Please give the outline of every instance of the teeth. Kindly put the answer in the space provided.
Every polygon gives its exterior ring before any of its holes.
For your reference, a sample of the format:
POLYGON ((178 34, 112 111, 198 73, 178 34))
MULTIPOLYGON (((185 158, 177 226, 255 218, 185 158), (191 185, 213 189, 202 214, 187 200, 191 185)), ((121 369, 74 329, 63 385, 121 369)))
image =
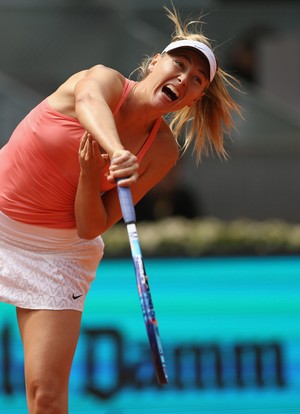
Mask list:
POLYGON ((179 96, 179 93, 177 89, 172 85, 168 84, 163 87, 163 92, 173 101, 177 100, 179 96))
POLYGON ((176 88, 172 85, 167 85, 167 86, 176 96, 177 99, 179 97, 179 93, 176 88))

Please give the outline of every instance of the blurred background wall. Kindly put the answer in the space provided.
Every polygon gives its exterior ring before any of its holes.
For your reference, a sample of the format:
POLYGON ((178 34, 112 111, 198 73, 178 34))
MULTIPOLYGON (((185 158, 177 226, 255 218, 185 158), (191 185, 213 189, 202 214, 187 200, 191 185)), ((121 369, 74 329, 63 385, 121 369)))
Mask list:
MULTIPOLYGON (((81 337, 71 379, 71 413, 94 412, 104 414, 203 413, 276 414, 299 413, 300 365, 299 306, 299 257, 199 258, 190 260, 170 258, 147 260, 170 377, 169 388, 159 389, 151 371, 147 344, 130 260, 104 260, 101 264, 84 312, 81 337), (115 364, 115 342, 110 339, 122 340, 122 360, 115 364), (91 369, 91 357, 97 360, 91 369)), ((300 147, 300 0, 275 1, 173 0, 182 17, 205 15, 205 34, 216 41, 216 55, 222 67, 239 77, 244 93, 236 97, 244 110, 244 121, 238 120, 236 129, 226 143, 230 157, 226 162, 214 157, 205 158, 197 168, 190 151, 181 159, 173 173, 149 196, 147 206, 160 198, 159 214, 179 214, 195 217, 213 216, 225 220, 243 217, 259 220, 278 218, 293 223, 300 222, 300 192, 298 183, 300 147), (161 199, 161 192, 169 195, 171 187, 176 189, 176 211, 161 199)), ((163 12, 163 5, 171 6, 169 2, 158 0, 0 0, 0 146, 4 145, 18 122, 37 103, 49 94, 72 73, 99 63, 111 66, 127 76, 136 68, 143 57, 162 50, 169 41, 173 28, 163 12)), ((22 348, 15 321, 15 309, 0 303, 0 411, 10 414, 24 414, 25 406, 22 348)), ((139 212, 141 219, 149 218, 155 209, 143 216, 146 210, 144 205, 139 212)), ((201 241, 209 239, 209 234, 201 234, 201 241)))
MULTIPOLYGON (((300 145, 299 137, 300 125, 300 1, 276 1, 176 0, 175 4, 183 18, 205 14, 204 30, 208 37, 215 40, 216 54, 222 66, 240 78, 245 93, 236 97, 244 110, 244 121, 238 120, 236 129, 226 143, 230 156, 229 161, 222 161, 215 157, 205 158, 197 168, 191 153, 186 154, 178 164, 179 172, 176 177, 176 186, 186 188, 194 199, 196 216, 213 216, 226 220, 243 217, 261 220, 272 217, 298 223, 300 216, 300 193, 298 184, 300 145)), ((136 68, 143 57, 161 50, 169 41, 173 27, 164 14, 163 5, 171 6, 166 0, 0 0, 0 145, 4 144, 19 120, 40 100, 50 93, 73 72, 101 63, 111 66, 127 76, 136 68)))

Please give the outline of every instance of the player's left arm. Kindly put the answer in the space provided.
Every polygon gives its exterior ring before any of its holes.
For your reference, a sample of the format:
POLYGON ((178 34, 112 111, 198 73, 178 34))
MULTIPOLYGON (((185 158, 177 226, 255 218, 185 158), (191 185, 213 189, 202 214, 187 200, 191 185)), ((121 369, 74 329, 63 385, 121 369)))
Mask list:
MULTIPOLYGON (((79 179, 75 203, 75 212, 77 231, 79 236, 87 239, 91 239, 103 233, 120 220, 122 216, 118 197, 117 188, 113 188, 101 196, 99 192, 99 185, 101 173, 101 169, 96 167, 97 162, 104 162, 98 157, 102 154, 97 154, 96 147, 86 155, 81 147, 82 154, 79 157, 85 156, 85 161, 81 160, 81 171, 79 179), (96 153, 96 160, 89 159, 89 157, 95 157, 96 153), (90 168, 89 162, 94 167, 90 168)), ((155 140, 144 157, 140 165, 140 173, 137 182, 131 186, 132 194, 134 205, 152 188, 164 177, 177 161, 179 152, 178 147, 168 127, 163 126, 158 133, 155 140)))

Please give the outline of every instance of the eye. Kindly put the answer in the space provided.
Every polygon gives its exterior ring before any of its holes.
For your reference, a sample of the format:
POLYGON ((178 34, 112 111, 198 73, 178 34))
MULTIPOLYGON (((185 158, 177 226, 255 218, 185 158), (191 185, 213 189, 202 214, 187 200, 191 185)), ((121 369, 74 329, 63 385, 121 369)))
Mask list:
POLYGON ((184 64, 181 60, 175 59, 174 61, 176 65, 180 67, 181 68, 185 67, 184 66, 184 64))
POLYGON ((197 83, 201 84, 202 83, 202 79, 198 76, 194 76, 193 78, 197 83))

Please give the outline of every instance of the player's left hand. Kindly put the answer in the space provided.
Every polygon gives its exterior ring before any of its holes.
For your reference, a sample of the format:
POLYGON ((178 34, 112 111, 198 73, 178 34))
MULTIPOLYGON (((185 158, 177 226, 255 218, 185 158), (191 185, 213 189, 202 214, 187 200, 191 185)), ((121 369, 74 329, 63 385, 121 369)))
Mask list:
POLYGON ((85 132, 81 140, 78 153, 81 170, 81 173, 85 173, 92 179, 100 179, 101 174, 103 169, 108 162, 108 156, 105 154, 101 154, 98 143, 93 139, 91 135, 85 132))

